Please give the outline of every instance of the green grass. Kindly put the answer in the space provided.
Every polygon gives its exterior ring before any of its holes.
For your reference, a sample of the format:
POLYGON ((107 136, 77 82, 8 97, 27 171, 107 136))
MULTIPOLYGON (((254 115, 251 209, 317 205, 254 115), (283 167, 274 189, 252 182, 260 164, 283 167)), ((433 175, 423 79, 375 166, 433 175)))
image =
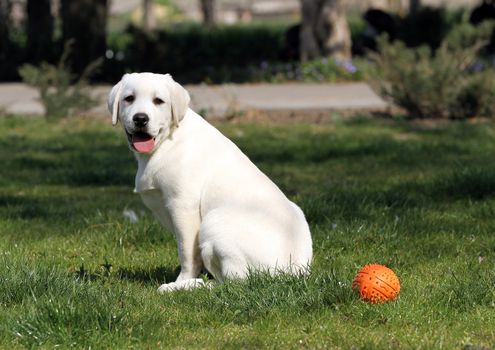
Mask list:
POLYGON ((175 243, 145 209, 132 190, 135 164, 119 127, 112 129, 108 121, 74 120, 51 125, 41 120, 4 118, 0 123, 0 348, 207 348, 218 349, 259 348, 361 348, 481 349, 495 347, 495 127, 490 124, 453 123, 434 128, 404 122, 362 119, 337 119, 325 125, 232 123, 219 125, 306 213, 312 229, 315 255, 312 274, 306 277, 253 275, 244 282, 231 282, 206 290, 157 295, 158 284, 173 280, 179 271, 175 243), (370 305, 360 301, 349 287, 358 268, 371 262, 389 265, 400 276, 402 289, 398 301, 381 305, 370 305), (126 208, 137 212, 139 224, 133 224, 121 214, 126 208))

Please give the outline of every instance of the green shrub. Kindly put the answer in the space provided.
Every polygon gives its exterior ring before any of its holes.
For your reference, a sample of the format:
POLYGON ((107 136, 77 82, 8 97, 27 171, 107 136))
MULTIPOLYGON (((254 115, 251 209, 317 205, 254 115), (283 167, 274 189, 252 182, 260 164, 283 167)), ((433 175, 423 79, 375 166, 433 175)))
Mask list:
POLYGON ((432 51, 431 47, 424 46, 417 48, 407 48, 403 42, 397 41, 391 44, 386 37, 380 37, 379 42, 379 53, 371 54, 371 58, 376 62, 376 67, 372 73, 372 84, 381 96, 404 109, 413 117, 428 118, 451 118, 492 117, 495 113, 495 73, 493 68, 484 66, 479 56, 480 50, 488 39, 492 29, 492 25, 485 25, 477 28, 465 23, 452 30, 436 51, 432 51))
POLYGON ((70 70, 67 65, 67 58, 70 52, 70 42, 65 47, 64 52, 58 64, 53 65, 43 61, 38 67, 27 63, 19 68, 19 73, 24 82, 35 87, 39 90, 41 101, 45 109, 45 117, 49 120, 57 120, 64 117, 67 117, 90 107, 95 102, 89 94, 87 86, 87 79, 94 71, 101 61, 96 61, 87 67, 85 71, 79 79, 75 81, 75 76, 70 70))
POLYGON ((233 81, 231 82, 249 81, 250 67, 258 65, 265 61, 272 62, 279 61, 279 57, 284 45, 284 37, 287 25, 243 25, 219 26, 207 31, 202 25, 194 24, 182 24, 147 33, 139 28, 130 26, 125 33, 125 39, 118 40, 114 38, 109 42, 109 50, 112 54, 112 58, 107 60, 105 67, 105 75, 117 79, 126 71, 141 71, 168 72, 173 74, 175 78, 182 82, 199 82, 203 81, 216 82, 233 81))
POLYGON ((330 58, 322 58, 302 63, 298 62, 280 63, 275 63, 263 62, 258 66, 252 67, 252 71, 249 77, 254 81, 281 82, 290 81, 315 82, 330 82, 353 81, 362 80, 364 71, 369 64, 362 60, 346 61, 341 61, 330 58))
MULTIPOLYGON (((133 71, 171 72, 178 81, 191 83, 204 82, 212 83, 235 82, 257 82, 306 81, 310 82, 325 81, 345 81, 362 79, 362 71, 349 62, 339 62, 324 58, 302 64, 283 55, 286 49, 285 37, 291 23, 236 25, 224 25, 208 30, 198 24, 185 23, 175 26, 171 26, 147 33, 136 27, 130 26, 125 33, 110 33, 108 42, 110 56, 105 63, 104 71, 107 79, 116 81, 124 72, 133 71)), ((353 24, 354 36, 363 26, 363 21, 354 17, 353 24)))

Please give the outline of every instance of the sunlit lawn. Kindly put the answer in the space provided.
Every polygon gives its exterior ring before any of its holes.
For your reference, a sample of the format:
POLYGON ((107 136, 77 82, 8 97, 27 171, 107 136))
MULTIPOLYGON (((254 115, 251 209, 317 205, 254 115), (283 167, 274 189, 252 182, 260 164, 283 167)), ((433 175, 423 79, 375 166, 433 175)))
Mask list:
POLYGON ((133 348, 378 348, 479 349, 495 347, 495 128, 490 124, 453 123, 427 127, 417 123, 364 119, 338 119, 321 125, 228 123, 217 125, 305 211, 313 231, 315 257, 311 276, 270 278, 259 274, 243 282, 230 282, 211 289, 160 295, 155 292, 160 283, 175 279, 179 267, 174 239, 162 229, 132 192, 136 166, 120 129, 111 127, 109 121, 75 120, 50 125, 41 120, 0 118, 0 348, 26 347, 133 348), (360 301, 349 287, 358 268, 370 262, 386 264, 398 273, 403 287, 398 302, 371 306, 360 301), (135 212, 139 221, 133 224, 123 212, 135 212))

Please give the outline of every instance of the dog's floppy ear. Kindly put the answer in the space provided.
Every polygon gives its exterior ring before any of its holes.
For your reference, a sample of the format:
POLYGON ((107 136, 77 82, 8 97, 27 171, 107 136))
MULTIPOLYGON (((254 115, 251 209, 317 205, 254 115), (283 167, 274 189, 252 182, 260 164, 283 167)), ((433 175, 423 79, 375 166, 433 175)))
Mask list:
POLYGON ((112 114, 112 125, 116 125, 119 118, 119 107, 120 99, 123 83, 123 77, 112 89, 109 94, 107 102, 109 112, 112 114))
POLYGON ((190 100, 190 96, 186 89, 182 87, 179 83, 175 82, 170 74, 166 74, 167 84, 170 90, 171 106, 172 114, 172 122, 174 127, 178 127, 180 122, 184 117, 186 113, 189 106, 190 100))

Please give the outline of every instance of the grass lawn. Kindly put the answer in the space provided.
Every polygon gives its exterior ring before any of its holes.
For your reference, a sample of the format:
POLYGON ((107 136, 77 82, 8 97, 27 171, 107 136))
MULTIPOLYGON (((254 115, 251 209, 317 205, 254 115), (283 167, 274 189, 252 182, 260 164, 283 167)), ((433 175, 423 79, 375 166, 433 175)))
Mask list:
POLYGON ((490 124, 453 123, 431 128, 405 122, 361 119, 338 119, 323 125, 229 123, 217 125, 306 212, 314 240, 314 259, 312 275, 303 278, 254 275, 244 282, 231 282, 214 288, 160 295, 155 291, 161 282, 174 280, 179 267, 174 238, 165 232, 132 192, 136 166, 120 128, 111 128, 110 121, 76 120, 47 125, 43 120, 2 118, 0 124, 0 349, 41 347, 48 348, 206 348, 219 349, 264 348, 286 349, 293 348, 359 348, 486 349, 495 347, 495 127, 490 124), (360 301, 350 288, 355 272, 366 263, 383 263, 394 269, 401 279, 401 295, 396 302, 373 306, 360 301), (124 210, 135 212, 139 220, 136 225, 123 215, 124 210))

